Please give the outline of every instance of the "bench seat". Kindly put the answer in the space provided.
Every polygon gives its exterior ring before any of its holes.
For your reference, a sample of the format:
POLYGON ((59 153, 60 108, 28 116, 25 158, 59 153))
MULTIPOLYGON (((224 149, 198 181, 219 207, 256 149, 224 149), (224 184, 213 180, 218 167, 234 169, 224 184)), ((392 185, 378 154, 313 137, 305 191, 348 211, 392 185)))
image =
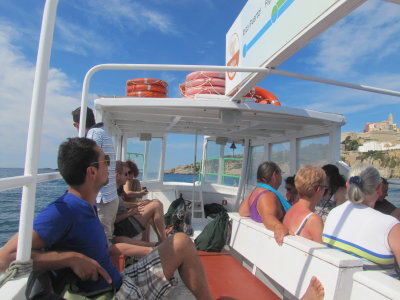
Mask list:
POLYGON ((281 299, 268 288, 257 278, 234 258, 230 254, 198 251, 200 259, 205 271, 207 279, 212 295, 216 299, 241 299, 276 300, 281 299))

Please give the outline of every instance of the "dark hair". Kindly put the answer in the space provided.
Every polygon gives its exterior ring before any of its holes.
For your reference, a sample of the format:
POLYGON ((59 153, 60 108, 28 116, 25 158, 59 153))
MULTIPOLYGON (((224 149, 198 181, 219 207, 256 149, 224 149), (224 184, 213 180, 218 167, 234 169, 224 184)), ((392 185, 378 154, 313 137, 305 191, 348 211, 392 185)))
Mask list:
POLYGON ((126 164, 130 170, 130 172, 133 172, 135 178, 137 178, 139 174, 139 170, 136 164, 136 162, 135 164, 132 160, 128 160, 127 159, 126 164))
POLYGON ((328 190, 331 195, 334 195, 336 192, 340 187, 345 187, 346 183, 346 181, 344 177, 339 173, 339 171, 338 167, 332 164, 327 164, 322 167, 322 168, 325 172, 328 178, 328 186, 329 186, 328 190))
POLYGON ((128 167, 126 162, 125 162, 118 160, 114 163, 116 163, 115 168, 115 173, 120 174, 122 174, 123 170, 124 167, 128 167))
POLYGON ((382 184, 388 185, 388 182, 386 178, 382 177, 381 176, 382 184))
POLYGON ((281 170, 279 166, 275 163, 271 161, 267 161, 260 164, 257 171, 257 181, 262 181, 262 179, 265 179, 266 182, 270 182, 273 174, 275 172, 281 173, 281 170))
MULTIPOLYGON (((60 145, 58 153, 58 168, 60 173, 67 184, 71 186, 76 185, 80 185, 84 183, 87 169, 91 164, 99 160, 99 152, 95 148, 97 144, 92 140, 87 138, 77 138, 69 138, 64 142, 60 145)), ((94 164, 95 168, 97 166, 94 164)))
POLYGON ((293 176, 288 176, 285 180, 285 184, 289 184, 290 185, 295 186, 295 175, 293 176))
MULTIPOLYGON (((91 108, 87 107, 86 124, 86 129, 90 128, 91 127, 96 124, 93 111, 91 108)), ((81 107, 79 107, 72 111, 73 121, 77 123, 81 122, 80 121, 80 115, 81 107)))

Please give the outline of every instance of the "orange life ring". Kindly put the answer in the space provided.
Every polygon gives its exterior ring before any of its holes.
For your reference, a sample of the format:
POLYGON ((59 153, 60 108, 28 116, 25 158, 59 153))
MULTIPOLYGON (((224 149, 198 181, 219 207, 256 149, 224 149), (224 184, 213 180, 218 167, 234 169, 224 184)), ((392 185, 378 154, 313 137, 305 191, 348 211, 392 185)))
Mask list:
POLYGON ((191 87, 202 86, 216 86, 225 87, 225 79, 215 78, 211 77, 209 78, 202 78, 196 79, 189 81, 186 82, 186 86, 187 88, 191 87))
POLYGON ((281 104, 276 95, 260 87, 254 86, 246 96, 247 97, 249 97, 254 98, 256 103, 269 104, 280 106, 281 104))
POLYGON ((186 88, 186 82, 184 82, 179 85, 180 91, 182 96, 186 96, 186 92, 185 94, 186 88))
POLYGON ((159 85, 164 87, 168 87, 168 83, 164 81, 159 79, 149 78, 134 78, 136 79, 131 79, 126 82, 127 87, 128 86, 131 85, 140 84, 144 84, 159 85))
POLYGON ((167 88, 163 86, 156 84, 158 85, 152 84, 135 84, 133 85, 128 85, 126 89, 127 93, 138 91, 153 91, 163 93, 167 93, 167 88))
POLYGON ((131 92, 127 94, 127 96, 134 97, 148 97, 153 98, 151 97, 158 98, 166 98, 166 94, 164 93, 157 92, 153 91, 134 91, 136 92, 131 92))
POLYGON ((196 79, 207 78, 216 78, 225 79, 225 72, 211 71, 198 71, 190 73, 186 77, 186 81, 191 81, 196 79))

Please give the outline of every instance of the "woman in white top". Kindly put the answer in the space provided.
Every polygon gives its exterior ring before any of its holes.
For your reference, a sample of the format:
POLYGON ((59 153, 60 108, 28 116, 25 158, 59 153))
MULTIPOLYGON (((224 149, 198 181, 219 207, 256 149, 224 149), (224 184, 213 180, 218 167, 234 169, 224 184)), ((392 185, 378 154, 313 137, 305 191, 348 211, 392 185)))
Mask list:
POLYGON ((373 166, 366 164, 358 164, 352 168, 349 175, 349 179, 346 184, 348 201, 331 210, 325 222, 323 234, 323 240, 327 245, 347 251, 373 262, 385 268, 392 268, 395 264, 395 260, 400 261, 400 224, 398 220, 390 215, 386 215, 373 209, 376 201, 377 201, 381 183, 381 178, 379 173, 373 166))

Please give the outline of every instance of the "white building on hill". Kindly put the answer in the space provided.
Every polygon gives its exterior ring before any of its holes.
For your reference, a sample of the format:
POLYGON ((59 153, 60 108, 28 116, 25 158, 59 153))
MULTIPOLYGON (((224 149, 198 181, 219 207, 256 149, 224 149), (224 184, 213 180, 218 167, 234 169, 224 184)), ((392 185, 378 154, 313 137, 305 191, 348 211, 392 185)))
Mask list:
POLYGON ((393 146, 390 142, 381 142, 372 141, 364 143, 362 146, 357 147, 359 152, 378 151, 391 150, 400 149, 400 144, 396 145, 393 146))

